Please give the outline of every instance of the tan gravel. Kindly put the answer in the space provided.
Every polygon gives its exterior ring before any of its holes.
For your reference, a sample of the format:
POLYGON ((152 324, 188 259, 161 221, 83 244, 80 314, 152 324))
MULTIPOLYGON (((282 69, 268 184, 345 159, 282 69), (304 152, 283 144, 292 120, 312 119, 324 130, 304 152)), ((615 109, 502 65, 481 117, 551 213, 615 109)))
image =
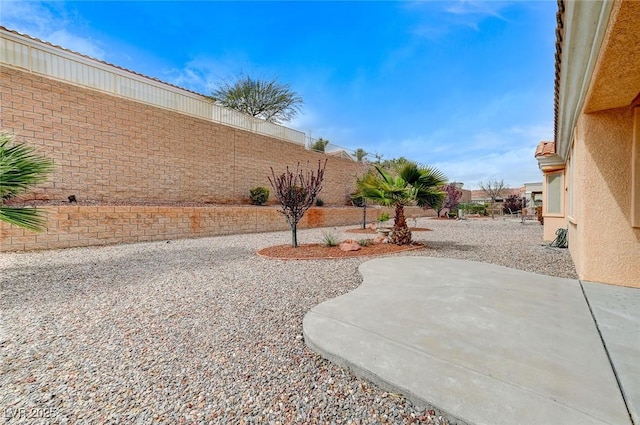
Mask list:
MULTIPOLYGON (((362 282, 356 268, 367 258, 332 260, 280 261, 256 256, 256 249, 289 242, 289 232, 272 233, 40 252, 0 254, 0 353, 3 362, 0 377, 0 401, 7 423, 215 423, 355 423, 360 424, 411 423, 434 424, 454 423, 432 411, 417 408, 401 396, 385 392, 326 361, 307 349, 301 335, 302 316, 316 304, 354 289, 362 282)), ((461 258, 498 264, 551 275, 576 278, 568 251, 543 246, 541 225, 498 220, 443 221, 420 219, 416 224, 434 231, 414 233, 414 238, 429 245, 429 249, 399 254, 461 258)), ((300 243, 321 243, 323 232, 334 231, 343 239, 353 237, 343 231, 349 228, 304 230, 299 233, 300 243)))

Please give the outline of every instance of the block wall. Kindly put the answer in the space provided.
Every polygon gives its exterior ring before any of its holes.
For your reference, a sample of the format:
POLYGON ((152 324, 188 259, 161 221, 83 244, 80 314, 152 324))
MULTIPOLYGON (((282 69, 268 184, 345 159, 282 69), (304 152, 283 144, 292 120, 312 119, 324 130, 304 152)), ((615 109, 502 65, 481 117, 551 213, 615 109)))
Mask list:
POLYGON ((272 166, 278 174, 300 162, 315 169, 319 160, 329 158, 324 188, 320 196, 327 205, 342 206, 353 189, 355 176, 365 171, 364 164, 309 151, 300 145, 226 126, 92 90, 79 87, 3 65, 0 69, 0 130, 13 132, 19 141, 35 145, 39 152, 55 160, 56 169, 50 180, 31 195, 31 199, 66 200, 69 195, 75 195, 77 199, 107 202, 203 202, 219 204, 248 203, 248 189, 257 186, 270 187, 267 177, 272 166))
MULTIPOLYGON (((0 222, 0 252, 55 249, 88 246, 205 237, 234 234, 289 230, 284 217, 275 207, 266 206, 155 207, 147 206, 53 206, 43 208, 46 212, 47 232, 37 233, 0 222)), ((362 209, 353 207, 314 208, 307 211, 299 225, 301 229, 307 228, 354 225, 359 226, 362 220, 362 209)), ((410 218, 436 214, 432 210, 425 211, 416 207, 408 207, 405 215, 410 218)), ((371 209, 367 211, 368 221, 374 221, 381 212, 385 211, 393 215, 393 211, 387 208, 371 209)))

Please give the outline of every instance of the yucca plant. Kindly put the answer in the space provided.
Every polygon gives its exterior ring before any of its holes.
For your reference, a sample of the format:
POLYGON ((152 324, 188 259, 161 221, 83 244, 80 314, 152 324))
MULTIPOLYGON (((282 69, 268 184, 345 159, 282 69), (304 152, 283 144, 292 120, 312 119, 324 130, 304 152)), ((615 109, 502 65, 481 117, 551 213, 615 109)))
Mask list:
POLYGON ((0 132, 0 220, 29 230, 38 231, 43 231, 45 221, 41 211, 30 207, 10 207, 5 205, 6 200, 31 190, 34 185, 44 182, 48 178, 48 174, 53 170, 53 162, 45 157, 37 155, 33 147, 19 143, 14 143, 14 135, 4 132, 0 132))

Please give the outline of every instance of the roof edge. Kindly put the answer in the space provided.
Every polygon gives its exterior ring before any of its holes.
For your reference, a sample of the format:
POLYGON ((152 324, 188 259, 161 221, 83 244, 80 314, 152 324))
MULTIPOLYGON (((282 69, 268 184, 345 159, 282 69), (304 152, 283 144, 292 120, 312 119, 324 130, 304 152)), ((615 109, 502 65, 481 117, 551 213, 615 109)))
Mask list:
POLYGON ((554 139, 558 155, 565 160, 568 154, 578 116, 582 112, 586 96, 609 22, 614 1, 594 1, 558 0, 558 5, 556 37, 556 81, 554 105, 554 139))

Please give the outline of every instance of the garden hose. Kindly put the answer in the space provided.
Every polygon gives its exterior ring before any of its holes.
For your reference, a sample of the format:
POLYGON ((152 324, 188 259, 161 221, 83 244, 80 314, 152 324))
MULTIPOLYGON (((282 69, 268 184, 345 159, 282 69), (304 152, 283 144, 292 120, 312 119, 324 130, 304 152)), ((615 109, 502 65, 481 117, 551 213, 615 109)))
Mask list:
POLYGON ((550 245, 551 247, 566 248, 568 247, 568 243, 567 236, 568 229, 560 228, 555 233, 557 237, 554 240, 550 245))

